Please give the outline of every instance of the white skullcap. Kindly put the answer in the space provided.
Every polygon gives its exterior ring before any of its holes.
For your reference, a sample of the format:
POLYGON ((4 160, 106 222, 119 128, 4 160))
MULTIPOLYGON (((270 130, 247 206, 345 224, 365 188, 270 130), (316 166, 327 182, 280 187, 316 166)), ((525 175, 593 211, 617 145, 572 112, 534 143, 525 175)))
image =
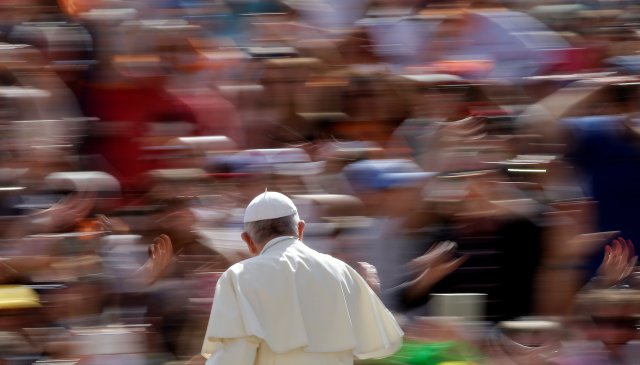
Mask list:
POLYGON ((297 213, 297 209, 291 199, 280 193, 266 191, 253 199, 246 208, 244 216, 244 223, 270 219, 279 218, 295 214, 297 213))

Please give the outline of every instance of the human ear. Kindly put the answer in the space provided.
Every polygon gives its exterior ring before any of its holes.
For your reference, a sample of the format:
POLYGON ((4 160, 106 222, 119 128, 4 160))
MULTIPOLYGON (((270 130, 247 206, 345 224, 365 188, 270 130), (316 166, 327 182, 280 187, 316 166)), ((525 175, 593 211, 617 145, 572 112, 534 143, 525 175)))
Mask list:
POLYGON ((298 223, 298 239, 301 240, 303 239, 303 234, 305 226, 305 222, 302 220, 301 219, 298 223))
POLYGON ((249 251, 252 255, 256 255, 258 252, 257 248, 255 244, 247 232, 243 232, 241 235, 242 240, 246 243, 247 246, 249 251))

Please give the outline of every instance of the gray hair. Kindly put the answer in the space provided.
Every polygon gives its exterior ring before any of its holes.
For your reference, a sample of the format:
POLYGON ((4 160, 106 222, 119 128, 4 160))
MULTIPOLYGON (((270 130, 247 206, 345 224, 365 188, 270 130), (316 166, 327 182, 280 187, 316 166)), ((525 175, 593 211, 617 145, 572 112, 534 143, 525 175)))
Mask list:
POLYGON ((273 219, 262 220, 244 223, 244 230, 255 243, 262 245, 266 244, 271 239, 282 236, 292 236, 299 237, 298 224, 300 221, 298 214, 296 213, 291 215, 273 219))

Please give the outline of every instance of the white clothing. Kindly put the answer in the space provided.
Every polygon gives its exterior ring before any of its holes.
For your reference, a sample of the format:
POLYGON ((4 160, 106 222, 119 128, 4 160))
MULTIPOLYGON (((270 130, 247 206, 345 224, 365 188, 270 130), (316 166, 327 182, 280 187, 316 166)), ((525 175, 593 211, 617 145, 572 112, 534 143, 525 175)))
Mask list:
POLYGON ((294 237, 279 237, 266 244, 260 255, 236 264, 227 270, 218 281, 202 353, 208 360, 206 365, 288 365, 343 365, 352 364, 354 356, 361 359, 386 357, 394 353, 401 345, 403 333, 394 318, 359 274, 343 262, 330 256, 316 252, 294 237))
POLYGON ((252 365, 256 364, 263 365, 352 365, 354 356, 352 351, 332 352, 307 352, 302 349, 295 350, 280 354, 273 352, 265 342, 253 336, 248 338, 226 339, 217 343, 217 348, 209 358, 205 365, 231 364, 236 365, 252 365))

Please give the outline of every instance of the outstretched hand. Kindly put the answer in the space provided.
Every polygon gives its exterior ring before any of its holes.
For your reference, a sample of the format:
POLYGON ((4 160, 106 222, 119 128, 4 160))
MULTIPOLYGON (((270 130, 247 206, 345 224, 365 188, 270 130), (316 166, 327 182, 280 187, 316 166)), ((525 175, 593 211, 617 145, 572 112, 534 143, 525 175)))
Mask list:
POLYGON ((410 269, 415 272, 422 272, 427 269, 450 259, 457 248, 457 243, 450 241, 444 241, 435 244, 423 255, 414 259, 408 264, 410 269))
POLYGON ((378 295, 380 295, 381 289, 380 281, 376 267, 366 262, 357 262, 355 268, 358 273, 362 276, 372 290, 378 295))
POLYGON ((446 241, 435 245, 425 254, 411 261, 409 264, 410 269, 417 273, 417 277, 411 282, 406 295, 410 298, 418 298, 424 294, 434 285, 457 269, 468 259, 467 255, 462 256, 454 259, 454 254, 457 246, 454 242, 446 241))
POLYGON ((614 240, 612 244, 605 247, 605 256, 598 270, 597 282, 599 286, 606 287, 611 287, 625 280, 633 271, 636 265, 638 258, 635 252, 634 247, 632 242, 623 238, 619 238, 614 240))
POLYGON ((130 229, 128 225, 122 220, 118 218, 108 217, 100 213, 97 217, 100 226, 102 230, 107 232, 124 233, 129 233, 130 229))
POLYGON ((152 284, 160 278, 171 262, 173 255, 173 249, 171 240, 167 235, 163 234, 154 239, 154 243, 149 246, 149 258, 142 268, 140 270, 139 274, 141 276, 142 281, 148 285, 152 284))
POLYGON ((95 203, 94 196, 96 194, 89 192, 80 192, 66 197, 49 208, 38 212, 34 214, 30 217, 34 230, 44 233, 49 233, 58 232, 74 225, 79 220, 87 217, 93 208, 95 203))

